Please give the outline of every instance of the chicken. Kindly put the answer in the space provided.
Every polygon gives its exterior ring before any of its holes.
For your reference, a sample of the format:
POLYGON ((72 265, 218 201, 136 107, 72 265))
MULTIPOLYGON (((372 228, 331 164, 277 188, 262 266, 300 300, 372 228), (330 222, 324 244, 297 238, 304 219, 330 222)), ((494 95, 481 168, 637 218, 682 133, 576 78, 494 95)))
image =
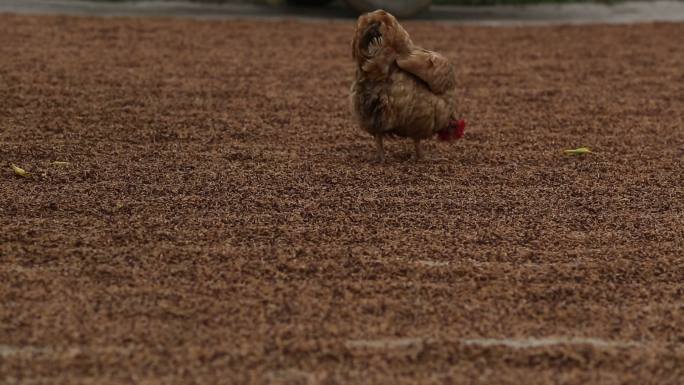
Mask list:
POLYGON ((374 137, 379 162, 384 162, 383 137, 395 136, 413 139, 417 161, 422 158, 421 140, 427 139, 437 134, 441 140, 451 140, 461 137, 465 123, 454 118, 456 83, 454 68, 447 58, 440 54, 416 46, 411 40, 409 35, 392 15, 382 9, 359 16, 352 44, 352 55, 356 65, 356 76, 351 88, 351 105, 352 113, 361 128, 374 137))

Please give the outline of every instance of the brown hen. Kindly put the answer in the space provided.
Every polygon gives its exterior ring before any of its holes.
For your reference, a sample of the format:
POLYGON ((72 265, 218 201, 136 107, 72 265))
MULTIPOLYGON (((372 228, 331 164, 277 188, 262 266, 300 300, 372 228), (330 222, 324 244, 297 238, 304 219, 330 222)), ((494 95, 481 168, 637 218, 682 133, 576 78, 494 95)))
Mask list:
POLYGON ((416 46, 394 16, 382 10, 378 10, 359 16, 352 44, 352 54, 356 64, 356 76, 351 88, 351 99, 352 111, 361 128, 374 136, 379 160, 384 163, 383 137, 396 136, 414 139, 416 159, 422 159, 421 140, 430 138, 439 132, 440 138, 450 140, 459 136, 458 131, 463 129, 454 118, 456 84, 454 68, 447 58, 437 53, 416 46))

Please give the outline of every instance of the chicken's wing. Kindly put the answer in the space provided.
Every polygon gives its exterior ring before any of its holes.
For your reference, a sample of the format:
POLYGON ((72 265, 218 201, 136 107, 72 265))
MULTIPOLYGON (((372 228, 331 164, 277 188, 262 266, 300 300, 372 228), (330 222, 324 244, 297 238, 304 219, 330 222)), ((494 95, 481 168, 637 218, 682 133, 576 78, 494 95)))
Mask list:
POLYGON ((455 86, 455 75, 453 67, 447 58, 440 54, 435 52, 420 48, 415 48, 409 54, 402 57, 398 57, 396 61, 397 65, 402 69, 416 76, 422 80, 427 84, 431 91, 437 94, 442 94, 454 88, 455 86))

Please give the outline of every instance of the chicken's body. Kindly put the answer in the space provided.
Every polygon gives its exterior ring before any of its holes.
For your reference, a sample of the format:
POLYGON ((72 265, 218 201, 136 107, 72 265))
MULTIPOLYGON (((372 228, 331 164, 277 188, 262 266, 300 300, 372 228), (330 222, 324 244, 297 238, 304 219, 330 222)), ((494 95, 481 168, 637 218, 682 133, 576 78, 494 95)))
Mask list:
POLYGON ((432 137, 437 132, 447 127, 452 114, 455 90, 451 89, 441 94, 436 94, 430 90, 422 80, 392 64, 386 76, 380 79, 370 79, 362 74, 355 81, 352 89, 354 109, 361 123, 361 127, 373 135, 382 135, 393 134, 403 137, 419 139, 426 139, 432 137))
POLYGON ((353 44, 353 55, 357 62, 356 77, 351 89, 352 110, 361 128, 375 137, 380 161, 384 160, 382 140, 385 136, 393 135, 414 139, 417 158, 421 157, 420 141, 434 136, 437 132, 452 129, 455 94, 455 79, 453 67, 445 57, 414 45, 407 34, 393 16, 383 11, 377 11, 360 16, 353 44))

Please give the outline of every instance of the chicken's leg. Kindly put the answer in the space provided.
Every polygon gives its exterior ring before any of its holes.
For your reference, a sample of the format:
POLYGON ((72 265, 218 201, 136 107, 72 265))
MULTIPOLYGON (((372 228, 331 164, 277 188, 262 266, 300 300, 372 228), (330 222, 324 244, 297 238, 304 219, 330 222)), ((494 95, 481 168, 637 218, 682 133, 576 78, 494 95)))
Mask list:
POLYGON ((382 135, 376 135, 375 138, 376 150, 378 158, 378 162, 383 164, 385 160, 383 143, 383 139, 382 135))
POLYGON ((420 139, 414 139, 414 144, 416 157, 416 161, 419 161, 423 159, 423 153, 421 144, 420 139))

